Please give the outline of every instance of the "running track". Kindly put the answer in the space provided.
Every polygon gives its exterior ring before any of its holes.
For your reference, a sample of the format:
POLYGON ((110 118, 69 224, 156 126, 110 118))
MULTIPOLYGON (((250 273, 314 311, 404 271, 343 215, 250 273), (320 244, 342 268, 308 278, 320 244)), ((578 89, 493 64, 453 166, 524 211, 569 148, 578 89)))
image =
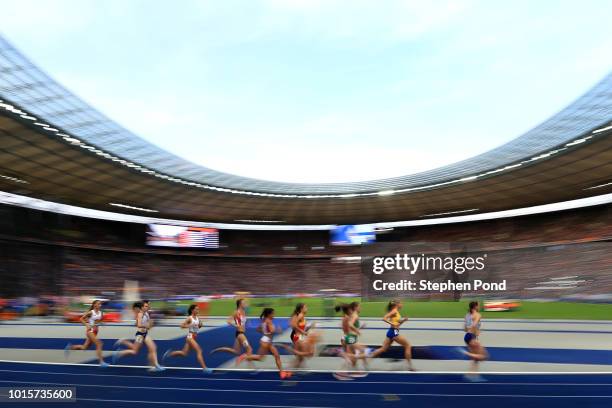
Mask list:
MULTIPOLYGON (((287 407, 294 408, 317 407, 460 407, 464 406, 502 408, 530 407, 583 408, 612 406, 612 374, 495 374, 483 375, 489 381, 481 383, 468 382, 459 374, 401 373, 370 373, 368 377, 349 381, 336 381, 331 374, 322 372, 296 375, 289 381, 279 381, 276 372, 261 372, 257 374, 239 371, 217 371, 211 375, 203 375, 200 370, 171 368, 162 373, 148 374, 143 367, 115 366, 105 369, 89 365, 0 362, 0 387, 15 386, 76 386, 77 403, 49 403, 51 407, 165 407, 169 406, 190 407, 201 406, 238 407, 287 407)), ((43 404, 11 403, 3 406, 32 408, 43 404)))

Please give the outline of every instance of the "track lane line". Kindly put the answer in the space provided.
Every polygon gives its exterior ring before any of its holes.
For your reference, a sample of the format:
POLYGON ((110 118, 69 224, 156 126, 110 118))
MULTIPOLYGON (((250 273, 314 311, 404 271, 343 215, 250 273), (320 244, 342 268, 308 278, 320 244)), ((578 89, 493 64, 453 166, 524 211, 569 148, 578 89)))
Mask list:
MULTIPOLYGON (((247 393, 260 394, 264 393, 287 394, 291 395, 296 394, 319 395, 349 395, 378 396, 388 394, 384 392, 337 392, 315 391, 256 390, 238 389, 197 388, 163 387, 135 386, 129 386, 98 384, 80 384, 72 383, 71 386, 78 387, 103 388, 129 389, 138 390, 153 390, 201 392, 204 391, 211 392, 224 393, 228 392, 235 393, 247 393)), ((540 398, 612 398, 612 395, 549 395, 527 394, 467 394, 417 393, 398 393, 394 392, 393 395, 402 396, 455 397, 493 397, 540 398)), ((0 380, 0 383, 35 384, 38 385, 67 385, 63 383, 43 382, 37 382, 0 380)))
MULTIPOLYGON (((610 371, 535 371, 531 372, 521 371, 480 371, 479 374, 484 375, 612 375, 612 366, 610 371)), ((380 374, 399 375, 403 374, 418 375, 424 374, 429 375, 458 374, 472 374, 472 372, 467 370, 445 371, 415 371, 399 370, 395 371, 379 370, 371 370, 367 373, 374 374, 380 374)), ((75 366, 95 368, 99 368, 99 364, 89 363, 43 362, 20 360, 8 360, 0 359, 0 363, 29 364, 56 366, 75 366)), ((331 374, 341 370, 323 369, 301 369, 292 372, 317 373, 331 374)), ((253 369, 243 368, 215 368, 214 371, 225 372, 238 372, 252 373, 253 369)), ((201 371, 203 369, 196 367, 183 367, 165 366, 166 369, 177 370, 201 371)), ((143 369, 147 369, 149 366, 135 365, 112 365, 112 367, 143 369)), ((260 368, 258 372, 278 372, 277 368, 260 368)), ((565 365, 573 365, 571 364, 562 364, 565 365)))
POLYGON ((269 405, 247 404, 214 403, 194 402, 185 402, 163 401, 155 401, 133 400, 109 399, 85 398, 77 398, 77 401, 105 402, 120 403, 135 403, 148 404, 179 405, 202 406, 224 406, 233 407, 272 408, 336 408, 332 406, 308 406, 286 405, 269 405))
MULTIPOLYGON (((525 386, 608 386, 612 387, 612 378, 610 383, 571 383, 555 382, 551 383, 515 382, 494 382, 490 381, 482 382, 437 382, 415 381, 363 381, 358 379, 354 382, 340 381, 334 379, 326 380, 305 380, 292 378, 290 381, 296 381, 302 383, 330 383, 347 385, 366 384, 384 384, 403 385, 407 384, 422 385, 482 385, 502 385, 525 386)), ((0 369, 0 372, 5 372, 35 374, 52 375, 79 376, 108 377, 139 378, 150 380, 185 380, 208 381, 227 381, 250 382, 281 382, 284 380, 275 379, 226 378, 198 377, 163 376, 153 375, 133 375, 111 374, 79 373, 66 373, 50 371, 9 370, 0 369)))

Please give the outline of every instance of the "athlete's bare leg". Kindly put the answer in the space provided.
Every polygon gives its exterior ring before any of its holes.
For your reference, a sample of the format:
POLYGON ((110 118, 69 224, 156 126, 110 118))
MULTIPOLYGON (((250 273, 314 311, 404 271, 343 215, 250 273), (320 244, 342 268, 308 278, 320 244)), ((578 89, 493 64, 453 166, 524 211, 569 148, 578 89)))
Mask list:
POLYGON ((89 333, 87 333, 87 337, 84 343, 80 345, 74 345, 70 346, 70 350, 87 350, 90 346, 92 342, 89 335, 91 334, 89 333))
POLYGON ((371 353, 368 357, 371 358, 375 358, 387 351, 392 343, 392 339, 385 337, 385 339, 382 346, 377 349, 371 353))
POLYGON ((168 356, 173 357, 186 357, 188 354, 191 348, 191 346, 188 340, 187 340, 183 348, 180 350, 173 351, 168 354, 168 356))
POLYGON ((410 371, 414 369, 412 365, 412 359, 411 348, 412 348, 410 344, 406 338, 400 335, 401 336, 396 336, 393 340, 404 347, 404 356, 408 363, 410 371))
POLYGON ((154 342, 150 337, 146 337, 144 340, 145 345, 147 346, 148 352, 148 359, 151 365, 151 366, 155 367, 159 366, 159 364, 157 358, 157 350, 156 346, 154 342))

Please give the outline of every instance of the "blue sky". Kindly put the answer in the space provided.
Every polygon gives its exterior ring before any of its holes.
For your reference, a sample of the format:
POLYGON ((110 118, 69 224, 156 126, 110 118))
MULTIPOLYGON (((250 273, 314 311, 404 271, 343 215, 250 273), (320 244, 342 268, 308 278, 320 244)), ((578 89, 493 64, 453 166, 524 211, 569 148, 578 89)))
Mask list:
POLYGON ((389 177, 425 170, 476 155, 516 137, 568 104, 612 69, 612 1, 338 1, 330 0, 158 1, 76 0, 72 1, 0 0, 0 30, 9 40, 58 81, 116 121, 155 144, 195 162, 222 171, 271 180, 303 182, 337 182, 389 177))

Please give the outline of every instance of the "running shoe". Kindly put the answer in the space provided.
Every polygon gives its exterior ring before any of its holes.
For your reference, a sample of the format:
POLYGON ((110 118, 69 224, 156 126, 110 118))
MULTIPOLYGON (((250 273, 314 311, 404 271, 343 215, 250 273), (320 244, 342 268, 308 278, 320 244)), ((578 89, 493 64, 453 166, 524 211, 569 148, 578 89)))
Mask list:
POLYGON ((165 371, 165 368, 159 365, 157 365, 157 366, 149 368, 148 371, 151 372, 160 372, 165 371))
POLYGON ((174 350, 170 348, 167 350, 166 350, 162 357, 162 363, 166 362, 165 361, 169 356, 169 354, 174 350))
POLYGON ((205 367, 207 368, 203 368, 203 373, 207 375, 209 375, 213 373, 213 369, 209 367, 205 367))
POLYGON ((71 349, 72 344, 68 342, 64 349, 64 353, 65 359, 68 359, 69 355, 70 355, 71 349))
POLYGON ((486 382, 487 380, 480 375, 475 373, 473 374, 468 374, 464 375, 464 379, 471 382, 486 382))
POLYGON ((109 364, 103 361, 103 363, 102 361, 99 365, 100 368, 108 368, 109 366, 109 364))
POLYGON ((346 373, 347 372, 335 372, 332 374, 335 379, 342 381, 350 381, 354 380, 354 378, 346 373))
POLYGON ((248 354, 244 353, 237 358, 236 362, 236 366, 240 365, 246 358, 248 354))
POLYGON ((121 346, 121 342, 125 340, 126 339, 121 338, 117 340, 116 341, 113 346, 113 349, 117 349, 121 346))

